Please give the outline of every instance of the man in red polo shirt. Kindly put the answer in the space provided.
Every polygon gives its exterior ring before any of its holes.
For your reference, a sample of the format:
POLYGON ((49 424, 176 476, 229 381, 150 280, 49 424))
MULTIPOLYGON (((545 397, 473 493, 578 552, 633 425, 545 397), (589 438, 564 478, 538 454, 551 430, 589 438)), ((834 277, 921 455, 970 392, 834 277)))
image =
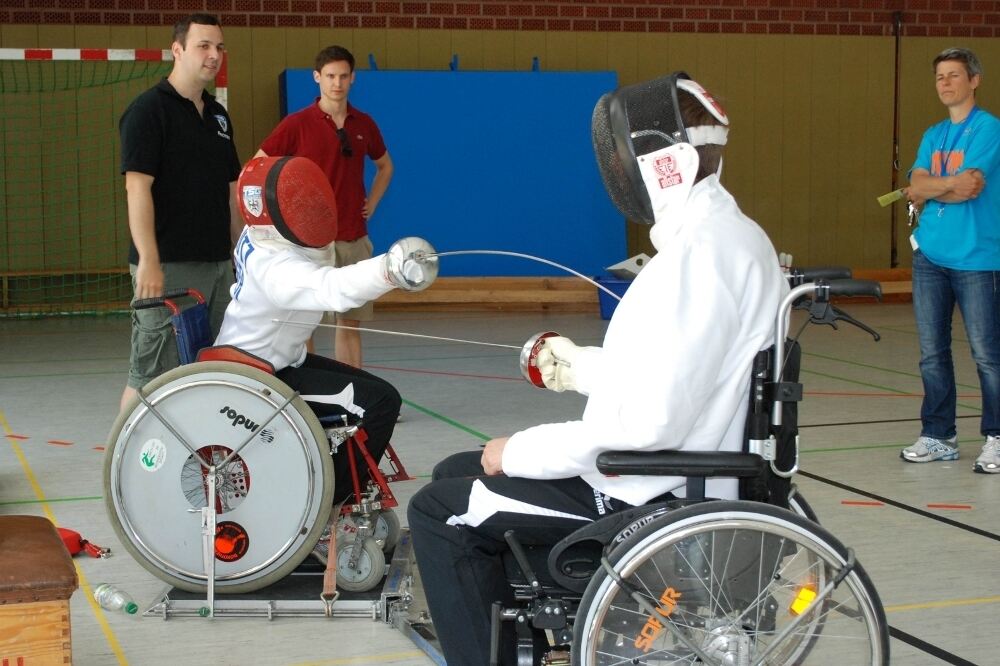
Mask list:
MULTIPOLYGON (((256 156, 302 156, 311 159, 324 171, 335 193, 338 210, 338 230, 336 236, 336 265, 342 267, 372 257, 372 244, 367 234, 367 222, 373 215, 391 180, 393 165, 380 132, 372 118, 349 104, 348 95, 354 80, 355 57, 344 47, 329 46, 316 55, 314 76, 321 93, 313 105, 285 117, 265 140, 256 156), (366 155, 374 162, 377 170, 370 191, 366 194, 364 180, 364 159, 366 155)), ((360 331, 355 330, 360 322, 373 319, 373 306, 370 302, 361 307, 335 315, 337 324, 345 328, 335 328, 335 360, 359 368, 363 365, 360 331)), ((313 341, 309 341, 309 351, 313 351, 313 341)))

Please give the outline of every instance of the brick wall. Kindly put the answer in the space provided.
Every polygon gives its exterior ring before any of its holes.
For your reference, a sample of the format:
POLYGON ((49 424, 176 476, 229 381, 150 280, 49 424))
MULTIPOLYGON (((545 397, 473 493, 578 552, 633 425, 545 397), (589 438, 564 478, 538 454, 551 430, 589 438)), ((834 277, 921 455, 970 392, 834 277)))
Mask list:
POLYGON ((1000 37, 1000 2, 992 0, 565 0, 561 2, 490 0, 460 2, 400 0, 4 0, 0 7, 0 24, 34 24, 170 25, 182 15, 200 10, 218 15, 225 26, 311 27, 563 31, 723 33, 834 35, 891 35, 894 11, 902 11, 905 36, 976 37, 1000 37))

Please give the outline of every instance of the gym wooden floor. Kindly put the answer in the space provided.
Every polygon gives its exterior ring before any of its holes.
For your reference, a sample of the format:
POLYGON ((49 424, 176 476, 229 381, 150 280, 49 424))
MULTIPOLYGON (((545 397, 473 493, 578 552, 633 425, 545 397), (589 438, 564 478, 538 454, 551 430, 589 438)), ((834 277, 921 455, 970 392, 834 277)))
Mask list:
MULTIPOLYGON (((883 334, 880 343, 855 328, 808 327, 802 337, 805 399, 801 407, 802 471, 796 481, 825 527, 854 550, 880 592, 892 630, 892 664, 998 664, 995 636, 1000 608, 1000 476, 974 474, 971 466, 980 449, 978 381, 960 321, 956 322, 954 347, 959 386, 961 459, 951 463, 907 464, 897 454, 919 434, 920 379, 917 370, 917 341, 910 305, 844 305, 845 309, 883 334)), ((165 586, 139 566, 117 541, 103 507, 102 451, 117 408, 127 369, 128 320, 125 316, 79 317, 0 321, 0 421, 5 437, 0 446, 0 514, 44 515, 114 552, 110 559, 75 558, 82 585, 71 601, 74 662, 79 666, 115 664, 428 664, 433 663, 395 628, 365 619, 259 618, 159 619, 106 614, 87 599, 99 582, 113 582, 127 590, 144 609, 165 586)), ((483 441, 537 423, 577 417, 585 398, 536 390, 518 377, 517 351, 365 333, 366 367, 396 384, 405 400, 403 416, 392 441, 415 480, 394 486, 403 504, 425 481, 436 461, 453 452, 477 448, 483 441)), ((532 333, 554 329, 582 344, 599 344, 606 324, 593 314, 380 314, 373 327, 520 346, 532 333)), ((329 337, 318 350, 330 351, 329 337)))

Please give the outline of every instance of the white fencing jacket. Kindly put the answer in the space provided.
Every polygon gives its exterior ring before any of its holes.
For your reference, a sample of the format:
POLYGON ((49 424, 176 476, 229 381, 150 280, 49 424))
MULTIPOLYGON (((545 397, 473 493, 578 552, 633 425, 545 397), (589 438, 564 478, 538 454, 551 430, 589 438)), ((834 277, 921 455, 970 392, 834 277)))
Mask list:
POLYGON ((385 278, 381 256, 343 267, 332 267, 332 251, 303 249, 266 234, 272 227, 255 227, 253 232, 245 226, 234 252, 238 279, 231 289, 231 298, 216 344, 236 346, 272 363, 276 370, 301 364, 306 354, 306 344, 325 311, 347 311, 379 297, 394 288, 385 278))
MULTIPOLYGON (((658 252, 631 284, 608 325, 603 346, 582 348, 573 365, 576 387, 589 398, 581 420, 536 426, 512 435, 503 451, 502 468, 509 476, 544 479, 580 476, 598 491, 636 506, 670 490, 683 497, 684 477, 605 477, 596 470, 597 454, 607 451, 647 450, 738 451, 742 448, 751 364, 756 353, 772 344, 778 304, 789 289, 772 245, 762 229, 738 209, 736 202, 713 175, 696 184, 680 209, 655 225, 650 233, 658 252)), ((736 498, 736 479, 708 479, 707 493, 718 498, 736 498)))

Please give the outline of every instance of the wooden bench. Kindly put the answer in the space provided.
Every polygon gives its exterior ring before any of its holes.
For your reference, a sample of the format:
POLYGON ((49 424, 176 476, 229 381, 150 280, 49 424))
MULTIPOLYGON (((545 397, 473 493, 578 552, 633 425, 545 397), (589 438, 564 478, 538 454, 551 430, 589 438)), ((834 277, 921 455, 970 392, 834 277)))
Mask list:
POLYGON ((69 599, 78 586, 77 573, 69 554, 57 531, 50 521, 42 517, 10 515, 0 517, 0 663, 19 664, 69 664, 72 660, 69 599))
POLYGON ((442 312, 455 311, 598 312, 598 300, 596 287, 580 278, 565 277, 443 277, 438 279, 426 290, 412 293, 399 290, 390 292, 376 301, 375 308, 381 311, 407 311, 412 310, 442 312))

